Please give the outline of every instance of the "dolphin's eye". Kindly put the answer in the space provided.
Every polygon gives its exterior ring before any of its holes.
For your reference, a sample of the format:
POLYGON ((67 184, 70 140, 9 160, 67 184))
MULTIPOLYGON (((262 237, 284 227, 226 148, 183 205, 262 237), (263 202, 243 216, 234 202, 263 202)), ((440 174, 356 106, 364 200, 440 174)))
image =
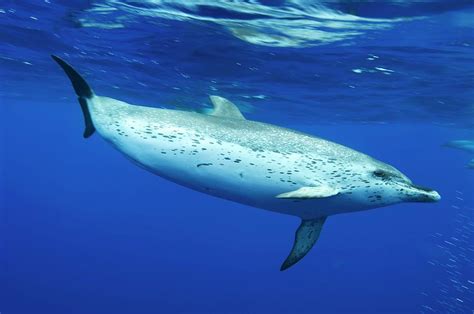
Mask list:
POLYGON ((381 178, 386 178, 388 176, 387 172, 386 172, 382 170, 375 170, 373 173, 374 176, 381 178))

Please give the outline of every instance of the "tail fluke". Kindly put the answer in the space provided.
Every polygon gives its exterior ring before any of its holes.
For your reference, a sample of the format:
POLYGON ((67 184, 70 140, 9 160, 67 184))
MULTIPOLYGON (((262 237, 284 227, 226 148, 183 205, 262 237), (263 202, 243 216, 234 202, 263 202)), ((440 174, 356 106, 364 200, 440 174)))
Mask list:
POLYGON ((85 126, 85 130, 83 135, 85 139, 86 138, 90 137, 95 131, 88 105, 88 99, 93 98, 94 94, 92 90, 82 76, 67 63, 59 57, 52 55, 53 60, 55 60, 64 71, 70 80, 77 96, 83 113, 85 126))

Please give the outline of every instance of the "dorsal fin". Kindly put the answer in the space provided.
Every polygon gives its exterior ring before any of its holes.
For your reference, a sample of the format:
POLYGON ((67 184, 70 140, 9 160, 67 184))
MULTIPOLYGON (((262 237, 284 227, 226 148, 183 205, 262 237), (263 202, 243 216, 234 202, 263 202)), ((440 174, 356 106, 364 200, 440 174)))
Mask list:
POLYGON ((229 118, 245 120, 245 118, 240 111, 237 106, 228 100, 224 98, 219 96, 212 95, 211 94, 210 99, 214 107, 213 110, 208 114, 213 116, 229 118))
POLYGON ((306 220, 302 220, 300 225, 296 232, 293 246, 291 252, 282 265, 280 269, 281 271, 285 270, 295 264, 305 256, 311 249, 319 237, 322 228, 325 221, 327 217, 321 217, 321 218, 306 220))

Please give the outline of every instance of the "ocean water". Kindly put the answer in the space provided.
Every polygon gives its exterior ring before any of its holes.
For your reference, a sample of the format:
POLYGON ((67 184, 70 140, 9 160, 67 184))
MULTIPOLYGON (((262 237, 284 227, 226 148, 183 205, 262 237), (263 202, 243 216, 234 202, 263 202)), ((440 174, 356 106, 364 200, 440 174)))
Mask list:
POLYGON ((467 168, 474 152, 444 145, 453 140, 474 140, 474 6, 472 1, 415 1, 203 0, 178 1, 80 0, 4 0, 0 2, 0 313, 469 313, 474 310, 474 170, 467 168), (299 219, 219 199, 181 187, 134 166, 97 135, 84 140, 82 114, 68 79, 50 58, 54 53, 77 67, 98 94, 145 106, 196 111, 210 108, 209 95, 219 95, 234 101, 248 119, 289 127, 351 147, 397 167, 417 183, 436 189, 443 197, 438 203, 409 203, 329 217, 313 250, 295 266, 281 273, 278 268, 290 250, 299 219))

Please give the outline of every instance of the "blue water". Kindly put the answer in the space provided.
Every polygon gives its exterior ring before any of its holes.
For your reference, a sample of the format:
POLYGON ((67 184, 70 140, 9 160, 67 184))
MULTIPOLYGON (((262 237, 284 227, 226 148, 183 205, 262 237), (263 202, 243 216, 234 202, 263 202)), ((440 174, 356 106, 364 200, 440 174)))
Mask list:
POLYGON ((102 0, 98 1, 6 0, 0 1, 0 313, 451 313, 471 313, 474 308, 474 171, 466 167, 473 154, 443 146, 449 140, 474 138, 474 7, 471 1, 377 1, 371 2, 286 0, 184 1, 154 1, 102 0), (301 262, 283 273, 278 268, 290 250, 299 219, 237 204, 186 189, 151 174, 131 164, 97 135, 84 141, 82 115, 69 82, 49 56, 55 53, 75 66, 99 94, 142 105, 198 111, 210 106, 208 94, 222 95, 236 103, 247 118, 297 129, 349 146, 397 167, 415 182, 436 189, 443 196, 439 203, 411 203, 329 217, 316 246, 301 262))

